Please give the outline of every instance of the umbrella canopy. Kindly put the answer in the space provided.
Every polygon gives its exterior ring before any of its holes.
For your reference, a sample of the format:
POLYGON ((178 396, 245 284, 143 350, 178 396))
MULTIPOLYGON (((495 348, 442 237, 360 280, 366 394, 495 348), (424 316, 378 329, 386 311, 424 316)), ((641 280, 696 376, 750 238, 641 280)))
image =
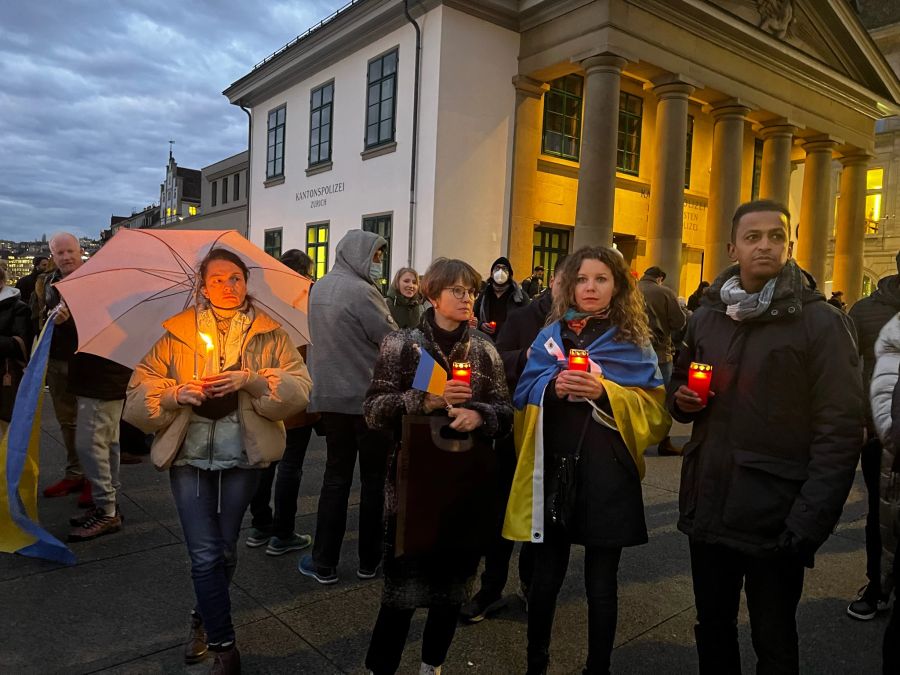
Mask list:
POLYGON ((234 231, 168 230, 140 230, 122 229, 80 268, 56 284, 75 320, 78 334, 78 350, 104 357, 133 369, 164 333, 162 322, 194 304, 199 281, 196 277, 202 261, 212 248, 227 249, 240 257, 249 268, 248 293, 256 306, 280 323, 297 345, 308 344, 307 303, 311 282, 284 265, 234 231))

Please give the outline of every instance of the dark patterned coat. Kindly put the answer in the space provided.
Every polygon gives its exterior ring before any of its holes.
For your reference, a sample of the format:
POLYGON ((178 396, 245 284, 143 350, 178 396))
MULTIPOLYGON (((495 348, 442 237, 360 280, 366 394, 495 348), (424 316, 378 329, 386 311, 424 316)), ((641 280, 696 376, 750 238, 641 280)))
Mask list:
MULTIPOLYGON (((397 512, 396 479, 396 462, 403 414, 422 415, 425 393, 411 388, 419 358, 419 349, 424 349, 449 371, 449 364, 455 361, 471 362, 472 401, 458 406, 478 410, 485 424, 473 433, 492 439, 504 436, 510 432, 513 415, 502 362, 491 341, 475 331, 465 331, 447 358, 435 342, 429 321, 434 312, 430 309, 419 327, 392 332, 383 340, 372 383, 364 404, 365 417, 369 427, 393 432, 395 440, 385 492, 385 512, 386 524, 383 604, 394 607, 406 608, 461 604, 467 600, 474 582, 478 559, 470 554, 451 561, 445 556, 394 557, 397 512)), ((447 415, 441 410, 431 414, 447 415)))

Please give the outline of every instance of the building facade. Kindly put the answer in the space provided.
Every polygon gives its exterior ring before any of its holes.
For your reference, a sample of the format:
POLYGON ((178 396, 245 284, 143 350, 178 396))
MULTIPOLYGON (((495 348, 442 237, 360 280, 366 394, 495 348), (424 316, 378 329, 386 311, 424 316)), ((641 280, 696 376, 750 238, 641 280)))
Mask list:
POLYGON ((247 212, 249 152, 245 151, 214 163, 201 169, 199 211, 185 220, 162 226, 170 229, 235 230, 247 236, 247 212))
POLYGON ((584 244, 615 244, 637 271, 656 264, 668 272, 667 283, 684 295, 725 268, 732 213, 740 202, 758 196, 791 203, 791 182, 800 180, 799 203, 793 203, 796 258, 820 281, 827 277, 829 241, 835 233, 833 282, 852 300, 862 289, 868 166, 875 153, 875 124, 897 110, 900 83, 846 0, 554 0, 426 0, 416 4, 415 27, 407 20, 401 0, 359 0, 262 62, 225 91, 231 102, 251 109, 250 239, 262 247, 305 247, 316 259, 320 274, 332 263, 335 244, 348 229, 363 227, 389 236, 391 269, 410 264, 422 270, 437 255, 464 257, 486 273, 493 258, 507 253, 520 279, 538 262, 552 269, 558 256, 584 244))
POLYGON ((201 172, 195 169, 191 169, 178 166, 170 149, 165 181, 160 184, 160 191, 159 208, 160 214, 159 223, 161 227, 174 225, 186 218, 199 214, 201 191, 201 172))

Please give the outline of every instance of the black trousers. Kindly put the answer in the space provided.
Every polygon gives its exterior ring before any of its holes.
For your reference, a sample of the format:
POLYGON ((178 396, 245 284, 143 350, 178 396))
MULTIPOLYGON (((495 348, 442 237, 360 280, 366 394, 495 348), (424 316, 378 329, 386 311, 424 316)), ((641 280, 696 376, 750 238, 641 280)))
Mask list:
POLYGON ((882 446, 877 436, 868 440, 861 450, 861 466, 868 497, 868 505, 865 529, 867 576, 869 580, 870 591, 877 591, 880 596, 881 582, 881 561, 882 549, 879 516, 880 467, 881 463, 882 446))
POLYGON ((252 517, 252 526, 257 529, 270 532, 275 536, 285 540, 294 534, 295 519, 302 474, 302 468, 313 429, 310 425, 287 430, 285 451, 282 459, 261 470, 259 485, 250 505, 252 517), (270 503, 274 481, 274 516, 270 503))
MULTIPOLYGON (((502 526, 517 461, 513 437, 510 435, 495 442, 495 448, 498 458, 498 500, 497 509, 498 517, 495 536, 485 555, 485 566, 481 578, 480 593, 486 597, 499 599, 502 595, 508 579, 509 566, 515 543, 502 537, 502 526)), ((520 553, 518 569, 520 581, 525 588, 529 587, 532 567, 530 545, 524 542, 520 553)))
MULTIPOLYGON (((558 594, 565 579, 569 561, 571 545, 565 536, 551 534, 544 543, 529 545, 533 555, 533 573, 528 593, 528 619, 527 640, 528 673, 542 673, 549 662, 549 650, 558 594)), ((608 673, 617 624, 617 572, 622 548, 585 547, 584 569, 588 608, 588 655, 585 673, 608 673)))
POLYGON ((894 566, 892 571, 894 584, 894 603, 889 621, 885 631, 883 646, 883 675, 895 675, 900 672, 900 609, 897 605, 897 595, 900 590, 900 548, 899 545, 894 558, 894 566))
MULTIPOLYGON (((380 609, 365 660, 365 667, 376 675, 391 675, 398 670, 411 622, 415 609, 397 609, 382 605, 380 609)), ((435 667, 443 664, 455 633, 460 608, 459 604, 429 608, 422 643, 422 662, 435 667)))
POLYGON ((775 558, 760 558, 741 553, 726 546, 690 541, 693 584, 697 614, 695 632, 701 675, 740 675, 741 669, 737 624, 741 589, 744 585, 750 619, 752 641, 758 660, 756 672, 760 674, 799 674, 799 656, 796 612, 802 592, 804 576, 804 566, 798 557, 787 555, 775 558))
POLYGON ((359 456, 361 489, 358 548, 360 569, 374 570, 380 563, 382 557, 384 484, 391 441, 390 436, 383 432, 369 429, 362 415, 351 415, 326 412, 323 417, 326 429, 327 457, 318 510, 313 559, 315 564, 322 567, 337 567, 346 527, 348 503, 357 457, 359 456))

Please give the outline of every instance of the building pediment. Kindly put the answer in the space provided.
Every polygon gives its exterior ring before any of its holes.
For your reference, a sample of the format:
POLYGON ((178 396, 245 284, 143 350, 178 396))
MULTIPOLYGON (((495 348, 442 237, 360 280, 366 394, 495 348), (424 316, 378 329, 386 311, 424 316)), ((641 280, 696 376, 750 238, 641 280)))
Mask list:
POLYGON ((827 66, 834 71, 893 103, 900 103, 900 84, 884 57, 846 0, 707 0, 708 4, 714 5, 739 20, 751 25, 778 41, 827 66))

